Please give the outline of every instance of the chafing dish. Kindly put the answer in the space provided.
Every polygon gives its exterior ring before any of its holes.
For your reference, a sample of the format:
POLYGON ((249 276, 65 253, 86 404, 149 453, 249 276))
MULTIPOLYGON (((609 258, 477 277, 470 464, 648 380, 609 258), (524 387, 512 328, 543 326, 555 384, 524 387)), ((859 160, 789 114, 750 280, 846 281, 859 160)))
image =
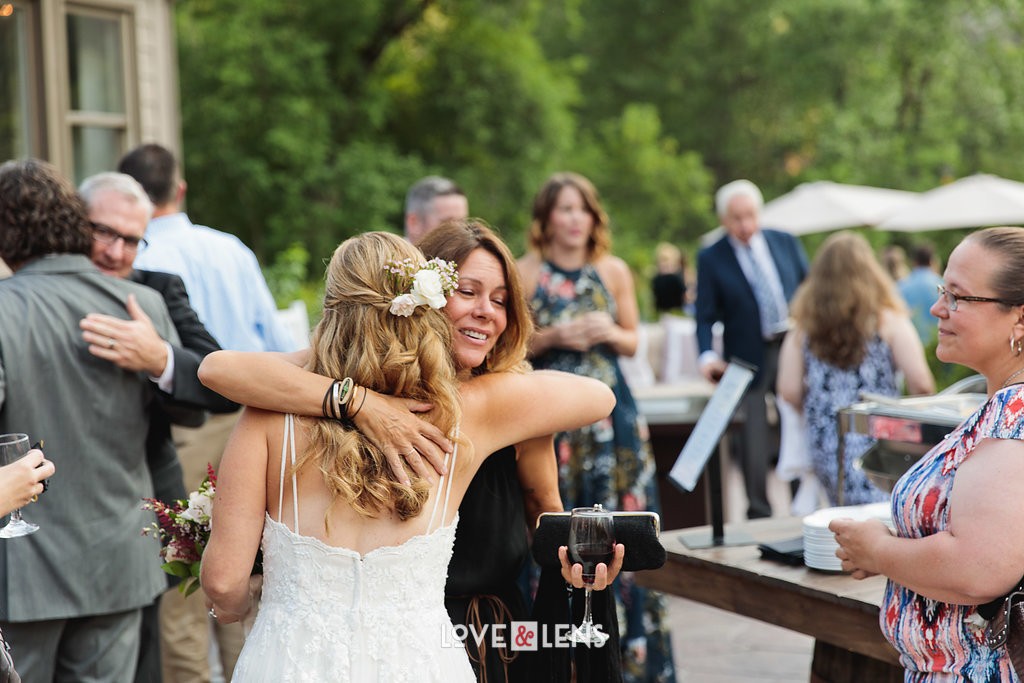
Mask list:
POLYGON ((901 398, 892 398, 867 394, 862 395, 862 401, 840 410, 837 417, 839 430, 838 469, 838 504, 843 505, 844 447, 845 435, 850 432, 868 435, 877 440, 875 445, 861 456, 859 465, 871 481, 884 490, 890 491, 900 476, 934 445, 938 443, 987 399, 986 393, 977 393, 978 381, 973 377, 971 382, 958 385, 936 395, 901 398), (967 393, 957 393, 960 388, 967 389, 967 393))

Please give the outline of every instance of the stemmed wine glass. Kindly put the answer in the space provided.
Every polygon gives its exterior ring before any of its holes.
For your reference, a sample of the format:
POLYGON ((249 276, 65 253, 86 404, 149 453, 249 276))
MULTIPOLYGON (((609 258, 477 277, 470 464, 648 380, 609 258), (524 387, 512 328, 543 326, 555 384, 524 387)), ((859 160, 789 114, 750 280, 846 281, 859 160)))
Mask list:
MULTIPOLYGON (((0 435, 0 465, 8 465, 26 455, 29 450, 29 439, 27 434, 18 433, 0 435)), ((35 532, 39 529, 38 525, 23 520, 20 513, 20 509, 16 509, 11 512, 9 524, 0 529, 0 538, 13 538, 27 535, 35 532)))
POLYGON ((609 635, 594 627, 591 610, 591 594, 598 563, 610 564, 614 551, 614 528, 612 514, 604 509, 599 503, 591 507, 574 508, 571 513, 568 543, 568 550, 573 561, 583 564, 583 580, 585 584, 585 609, 582 624, 571 631, 570 638, 573 643, 600 647, 607 641, 609 635))

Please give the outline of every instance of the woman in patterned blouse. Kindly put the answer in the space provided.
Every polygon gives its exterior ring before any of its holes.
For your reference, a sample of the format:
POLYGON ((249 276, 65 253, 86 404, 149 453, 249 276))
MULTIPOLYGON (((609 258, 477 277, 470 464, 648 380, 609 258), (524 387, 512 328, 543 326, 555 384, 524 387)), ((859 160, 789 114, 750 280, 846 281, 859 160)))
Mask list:
POLYGON ((991 228, 972 233, 957 246, 949 258, 939 296, 930 311, 938 318, 938 359, 961 364, 980 372, 987 380, 988 400, 908 471, 897 483, 892 494, 893 533, 880 521, 835 520, 830 526, 840 546, 836 553, 844 569, 858 578, 881 574, 889 578, 880 615, 881 631, 900 653, 907 681, 1019 681, 1004 649, 991 650, 985 642, 985 624, 976 607, 1004 595, 1020 581, 1024 567, 1024 419, 1024 228, 991 228))

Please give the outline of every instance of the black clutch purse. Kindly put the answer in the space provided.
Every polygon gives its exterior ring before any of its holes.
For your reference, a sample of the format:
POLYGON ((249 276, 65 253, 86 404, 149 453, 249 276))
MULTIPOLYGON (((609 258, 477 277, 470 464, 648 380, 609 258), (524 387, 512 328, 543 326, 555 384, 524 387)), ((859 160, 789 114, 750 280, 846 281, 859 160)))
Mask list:
MULTIPOLYGON (((660 519, 657 513, 645 511, 633 512, 613 512, 615 542, 624 544, 625 550, 622 571, 634 571, 660 568, 665 562, 667 554, 659 539, 660 531, 660 519)), ((558 547, 568 545, 570 512, 540 514, 533 538, 532 553, 534 560, 542 567, 559 568, 558 547)))

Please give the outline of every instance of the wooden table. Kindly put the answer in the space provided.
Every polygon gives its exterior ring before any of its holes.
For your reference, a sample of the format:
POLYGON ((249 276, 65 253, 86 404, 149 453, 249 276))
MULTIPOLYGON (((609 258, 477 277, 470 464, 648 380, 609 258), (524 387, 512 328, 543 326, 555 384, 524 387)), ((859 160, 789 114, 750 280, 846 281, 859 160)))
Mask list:
POLYGON ((700 478, 694 490, 688 493, 676 487, 667 476, 714 391, 714 386, 700 378, 668 384, 657 384, 636 389, 633 392, 639 411, 649 426, 649 441, 656 465, 657 482, 663 528, 670 528, 699 526, 711 522, 707 512, 707 491, 704 477, 700 478))
POLYGON ((638 572, 635 577, 641 585, 796 631, 815 637, 811 681, 837 683, 860 681, 903 681, 903 673, 896 650, 882 637, 878 622, 879 609, 885 585, 883 576, 858 581, 845 574, 823 572, 760 559, 756 543, 775 541, 801 536, 802 527, 800 518, 776 518, 726 525, 726 537, 733 531, 749 535, 756 542, 752 545, 690 549, 679 540, 680 534, 691 530, 662 531, 661 539, 668 552, 668 561, 660 570, 638 572))

